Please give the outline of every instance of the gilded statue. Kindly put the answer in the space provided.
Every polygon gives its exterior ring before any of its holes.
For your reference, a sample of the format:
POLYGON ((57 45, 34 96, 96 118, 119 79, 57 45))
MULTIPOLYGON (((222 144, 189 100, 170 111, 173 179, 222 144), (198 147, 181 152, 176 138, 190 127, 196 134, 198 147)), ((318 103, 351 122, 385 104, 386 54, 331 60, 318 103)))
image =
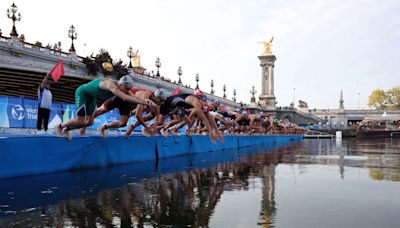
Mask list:
POLYGON ((133 63, 133 67, 141 67, 140 59, 140 55, 138 54, 139 50, 137 50, 137 51, 133 53, 132 59, 133 63))
POLYGON ((264 49, 262 55, 266 56, 267 55, 272 55, 271 49, 270 49, 272 45, 272 42, 274 37, 273 37, 267 42, 259 42, 257 43, 262 43, 264 45, 264 49))

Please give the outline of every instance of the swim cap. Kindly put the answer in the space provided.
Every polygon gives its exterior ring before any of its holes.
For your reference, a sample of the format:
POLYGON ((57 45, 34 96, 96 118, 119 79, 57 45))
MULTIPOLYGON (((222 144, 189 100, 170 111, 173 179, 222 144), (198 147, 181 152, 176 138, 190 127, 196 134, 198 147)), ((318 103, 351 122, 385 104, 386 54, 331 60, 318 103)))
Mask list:
POLYGON ((166 93, 161 89, 157 89, 154 93, 154 96, 160 98, 161 100, 165 100, 167 97, 166 93))
POLYGON ((131 88, 134 86, 134 83, 131 76, 130 75, 126 75, 122 77, 121 77, 118 82, 118 84, 122 84, 126 85, 131 88))

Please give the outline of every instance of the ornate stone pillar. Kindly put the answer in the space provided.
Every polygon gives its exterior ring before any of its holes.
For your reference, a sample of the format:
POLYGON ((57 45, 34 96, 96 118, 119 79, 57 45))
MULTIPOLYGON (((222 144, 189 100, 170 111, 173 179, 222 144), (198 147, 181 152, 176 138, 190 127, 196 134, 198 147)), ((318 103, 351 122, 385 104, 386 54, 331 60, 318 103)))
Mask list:
POLYGON ((257 56, 260 60, 261 72, 261 94, 259 97, 260 103, 262 107, 270 109, 275 109, 276 97, 275 99, 274 90, 274 63, 276 59, 275 55, 270 54, 272 55, 267 55, 257 56))

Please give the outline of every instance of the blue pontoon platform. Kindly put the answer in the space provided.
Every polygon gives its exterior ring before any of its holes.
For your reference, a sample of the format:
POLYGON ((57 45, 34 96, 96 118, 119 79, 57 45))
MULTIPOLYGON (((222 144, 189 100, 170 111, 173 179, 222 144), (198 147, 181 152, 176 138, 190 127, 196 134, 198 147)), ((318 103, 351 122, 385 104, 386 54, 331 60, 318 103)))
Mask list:
POLYGON ((268 145, 296 140, 303 139, 303 135, 267 136, 224 136, 224 143, 212 144, 208 136, 172 136, 165 138, 160 136, 148 137, 137 135, 132 136, 128 139, 122 136, 111 136, 107 138, 102 138, 98 136, 76 137, 70 142, 65 138, 52 135, 36 136, 25 136, 7 135, 0 137, 0 178, 9 178, 30 175, 49 173, 70 170, 109 166, 127 163, 145 161, 190 154, 204 153, 214 151, 225 150, 253 146, 268 145))

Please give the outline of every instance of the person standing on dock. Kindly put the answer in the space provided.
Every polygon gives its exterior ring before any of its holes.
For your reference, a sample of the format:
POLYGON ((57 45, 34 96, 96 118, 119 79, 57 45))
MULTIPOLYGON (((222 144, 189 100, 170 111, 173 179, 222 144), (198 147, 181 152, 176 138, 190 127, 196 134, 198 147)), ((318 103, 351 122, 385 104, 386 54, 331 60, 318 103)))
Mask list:
POLYGON ((44 131, 48 131, 48 123, 50 114, 50 110, 52 105, 52 94, 50 90, 50 88, 51 82, 49 78, 50 74, 48 72, 38 88, 37 95, 38 93, 38 109, 37 126, 37 130, 41 132, 43 126, 44 131))

